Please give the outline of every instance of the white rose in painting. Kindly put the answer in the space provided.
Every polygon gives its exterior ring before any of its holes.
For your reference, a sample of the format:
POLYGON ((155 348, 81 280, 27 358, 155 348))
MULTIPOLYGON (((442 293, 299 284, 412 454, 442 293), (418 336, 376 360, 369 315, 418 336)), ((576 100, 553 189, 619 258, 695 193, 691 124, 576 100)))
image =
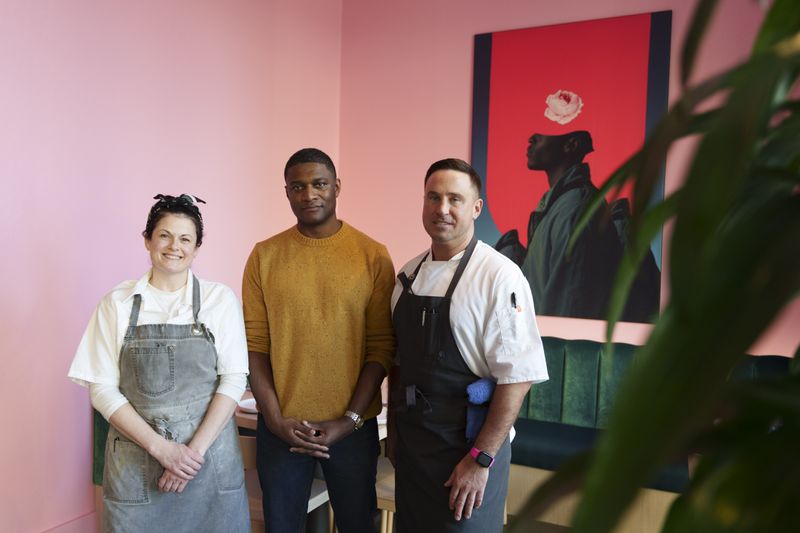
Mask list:
POLYGON ((544 114, 549 119, 562 125, 567 124, 577 117, 580 113, 583 106, 583 100, 575 93, 564 90, 559 90, 555 93, 550 95, 546 98, 547 107, 544 114))

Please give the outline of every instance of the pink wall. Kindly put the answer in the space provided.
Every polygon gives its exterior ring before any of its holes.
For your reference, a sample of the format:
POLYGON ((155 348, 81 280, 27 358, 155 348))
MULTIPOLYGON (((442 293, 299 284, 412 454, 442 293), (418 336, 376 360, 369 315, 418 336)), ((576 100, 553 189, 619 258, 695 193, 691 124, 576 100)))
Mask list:
MULTIPOLYGON (((669 9, 673 11, 672 97, 678 93, 678 65, 680 50, 695 0, 617 0, 613 1, 577 0, 566 2, 515 0, 488 2, 481 0, 413 0, 392 3, 367 0, 344 0, 342 55, 341 144, 341 175, 351 184, 341 199, 344 215, 388 245, 397 266, 425 248, 427 241, 420 222, 422 178, 430 162, 451 155, 469 160, 470 146, 473 36, 479 33, 669 9)), ((722 1, 697 70, 701 76, 711 74, 745 57, 762 15, 751 0, 722 1)), ((768 335, 752 349, 754 353, 792 353, 799 337, 792 326, 800 322, 799 300, 768 335)), ((605 339, 604 322, 543 317, 539 321, 543 334, 570 338, 605 339)), ((683 143, 671 153, 667 168, 667 187, 674 187, 691 148, 683 143)), ((619 325, 614 339, 637 344, 645 340, 650 327, 632 324, 619 325)))
MULTIPOLYGON (((120 280, 137 276, 149 266, 139 234, 153 193, 192 192, 210 201, 204 210, 208 237, 194 268, 201 276, 230 284, 237 292, 244 260, 254 242, 293 223, 283 195, 281 173, 286 156, 301 146, 318 145, 339 160, 343 184, 340 214, 387 244, 398 265, 426 245, 419 220, 422 172, 432 160, 448 155, 469 157, 471 93, 472 35, 483 32, 634 13, 645 9, 639 0, 557 2, 512 0, 491 3, 478 0, 375 2, 367 0, 281 0, 225 2, 76 0, 72 2, 8 0, 0 4, 0 171, 5 199, 0 215, 0 242, 5 250, 0 303, 4 371, 0 376, 0 415, 6 428, 0 446, 4 482, 0 486, 0 531, 83 531, 93 509, 90 469, 90 414, 86 392, 64 377, 88 317, 100 297, 120 280)), ((710 47, 699 66, 710 73, 742 57, 759 15, 749 0, 724 1, 710 47)), ((602 339, 601 322, 542 318, 544 334, 602 339)), ((788 328, 800 320, 800 306, 796 306, 760 346, 765 353, 788 352, 798 336, 788 328)), ((674 9, 674 36, 683 36, 693 0, 647 2, 646 10, 674 9)), ((690 147, 683 145, 670 157, 668 187, 674 181, 690 147)), ((648 328, 629 325, 619 330, 619 341, 640 342, 648 328)))
POLYGON ((59 527, 94 510, 90 473, 90 414, 87 391, 66 380, 66 372, 90 313, 103 294, 123 279, 138 277, 149 265, 140 235, 153 194, 191 192, 209 201, 204 211, 208 236, 194 267, 200 276, 225 282, 239 292, 241 270, 253 243, 293 223, 282 189, 282 167, 290 152, 312 143, 338 155, 341 2, 321 0, 247 2, 144 1, 140 2, 76 0, 71 2, 10 0, 0 3, 0 170, 4 186, 0 228, 4 256, 0 308, 4 370, 0 375, 0 414, 4 429, 0 445, 0 531, 84 530, 82 521, 59 527))

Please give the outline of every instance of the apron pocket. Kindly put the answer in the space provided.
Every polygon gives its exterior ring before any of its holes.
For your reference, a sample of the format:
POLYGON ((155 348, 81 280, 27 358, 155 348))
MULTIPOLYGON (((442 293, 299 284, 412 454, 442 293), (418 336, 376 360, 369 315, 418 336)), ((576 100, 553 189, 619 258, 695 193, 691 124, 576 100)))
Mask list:
POLYGON ((221 492, 238 491, 244 486, 244 469, 242 460, 238 434, 232 418, 208 450, 214 472, 218 490, 221 492))
POLYGON ((433 307, 429 309, 425 308, 425 313, 427 318, 424 322, 425 354, 430 358, 439 358, 439 353, 440 347, 439 342, 441 333, 439 331, 438 322, 439 322, 437 309, 433 307))
POLYGON ((174 345, 156 343, 155 345, 143 346, 131 346, 130 351, 133 361, 134 370, 136 377, 138 392, 150 397, 158 397, 175 389, 175 364, 174 345))
POLYGON ((148 504, 150 500, 147 485, 147 454, 143 449, 133 442, 114 437, 108 440, 106 445, 105 464, 103 479, 103 495, 106 500, 126 504, 148 504))

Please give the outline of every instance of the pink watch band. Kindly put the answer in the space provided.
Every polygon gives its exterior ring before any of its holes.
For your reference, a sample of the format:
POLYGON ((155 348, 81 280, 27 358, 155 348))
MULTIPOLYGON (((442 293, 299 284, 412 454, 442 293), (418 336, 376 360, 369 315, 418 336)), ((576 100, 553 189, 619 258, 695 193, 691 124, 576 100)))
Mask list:
POLYGON ((472 447, 469 453, 472 458, 481 466, 488 468, 492 466, 494 462, 494 457, 483 451, 475 447, 472 447))

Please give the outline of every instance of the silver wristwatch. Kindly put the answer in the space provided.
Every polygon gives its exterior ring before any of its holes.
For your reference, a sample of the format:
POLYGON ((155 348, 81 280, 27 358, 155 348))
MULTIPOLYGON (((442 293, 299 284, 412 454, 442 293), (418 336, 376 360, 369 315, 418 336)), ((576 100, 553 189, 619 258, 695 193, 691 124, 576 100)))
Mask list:
POLYGON ((348 410, 343 415, 349 418, 354 422, 355 426, 355 430, 359 429, 364 425, 364 420, 362 416, 355 412, 348 410))

